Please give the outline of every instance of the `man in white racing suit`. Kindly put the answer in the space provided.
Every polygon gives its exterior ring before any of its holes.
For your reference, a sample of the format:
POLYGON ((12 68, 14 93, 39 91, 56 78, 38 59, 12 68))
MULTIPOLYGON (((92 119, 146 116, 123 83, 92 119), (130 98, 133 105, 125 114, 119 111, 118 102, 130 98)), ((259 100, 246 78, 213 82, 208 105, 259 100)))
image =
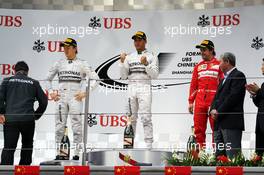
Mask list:
POLYGON ((132 126, 136 134, 136 129, 138 114, 140 115, 143 124, 144 130, 144 138, 147 148, 152 148, 153 138, 153 126, 151 116, 152 95, 151 88, 151 79, 156 79, 159 73, 158 59, 155 55, 147 50, 146 49, 147 38, 145 33, 139 30, 132 38, 134 41, 134 45, 137 51, 128 55, 123 52, 120 56, 120 64, 119 62, 120 69, 121 79, 129 79, 128 86, 128 97, 131 109, 132 117, 132 126))
MULTIPOLYGON (((83 131, 82 132, 83 127, 82 123, 83 117, 81 114, 83 110, 83 104, 82 100, 89 94, 86 94, 86 87, 88 79, 92 79, 90 82, 90 91, 96 87, 97 83, 96 79, 99 79, 98 75, 93 71, 87 62, 76 57, 77 51, 77 42, 71 38, 67 38, 61 45, 64 49, 64 51, 66 58, 58 60, 52 67, 49 71, 47 78, 48 85, 48 89, 51 99, 57 102, 55 120, 56 130, 56 134, 55 139, 57 144, 59 144, 64 134, 64 129, 67 123, 68 114, 70 116, 73 133, 73 138, 74 144, 78 145, 82 143, 83 131), (52 88, 52 80, 57 74, 59 82, 58 92, 52 88)), ((79 160, 79 154, 80 150, 77 146, 74 152, 73 160, 79 160)), ((60 159, 59 153, 58 151, 56 158, 57 160, 60 159)))

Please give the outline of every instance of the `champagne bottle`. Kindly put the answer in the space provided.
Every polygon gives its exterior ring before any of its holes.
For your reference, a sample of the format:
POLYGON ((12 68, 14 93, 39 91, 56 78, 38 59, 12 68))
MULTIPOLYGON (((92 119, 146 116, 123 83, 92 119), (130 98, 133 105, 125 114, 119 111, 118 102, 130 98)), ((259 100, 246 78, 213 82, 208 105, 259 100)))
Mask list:
POLYGON ((129 113, 128 115, 127 124, 124 131, 124 135, 123 148, 126 149, 133 149, 134 145, 134 131, 131 123, 132 113, 130 99, 129 97, 129 113))
POLYGON ((134 133, 133 128, 131 122, 131 116, 129 116, 127 120, 127 126, 125 127, 124 134, 124 143, 123 148, 126 149, 133 149, 134 145, 134 133))
POLYGON ((68 130, 67 126, 65 126, 65 130, 64 135, 61 141, 60 146, 60 155, 59 155, 61 160, 69 160, 70 156, 70 141, 68 135, 68 130))
POLYGON ((192 126, 191 129, 191 133, 192 133, 189 138, 187 144, 187 152, 197 151, 197 145, 198 147, 197 142, 195 136, 194 129, 195 131, 194 126, 192 126))

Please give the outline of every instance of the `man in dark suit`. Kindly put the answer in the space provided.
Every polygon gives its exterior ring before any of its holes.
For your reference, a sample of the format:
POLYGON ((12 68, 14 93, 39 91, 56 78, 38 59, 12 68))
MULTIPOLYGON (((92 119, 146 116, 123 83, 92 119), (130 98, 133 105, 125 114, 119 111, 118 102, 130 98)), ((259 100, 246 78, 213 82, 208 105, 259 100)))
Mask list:
POLYGON ((241 151, 241 146, 242 132, 244 129, 244 111, 243 107, 244 103, 246 79, 244 74, 235 67, 236 63, 236 57, 231 53, 227 52, 222 55, 220 61, 220 68, 224 73, 225 77, 220 83, 210 109, 210 113, 215 121, 214 137, 214 141, 216 145, 216 157, 220 155, 225 155, 232 159, 236 155, 241 151))
POLYGON ((15 66, 16 75, 4 79, 0 87, 0 124, 4 124, 3 128, 4 142, 4 147, 2 151, 1 160, 1 165, 13 165, 14 161, 14 155, 17 145, 18 140, 21 133, 22 139, 22 147, 20 155, 21 157, 19 164, 22 165, 29 165, 32 163, 33 141, 34 134, 35 128, 35 120, 37 120, 42 116, 46 109, 48 102, 47 97, 41 87, 38 81, 28 77, 28 73, 29 69, 28 65, 23 61, 19 61, 15 66), (39 103, 38 108, 34 111, 34 104, 36 100, 39 103))
MULTIPOLYGON (((255 145, 256 153, 260 156, 262 157, 264 152, 264 82, 261 86, 261 88, 255 83, 250 84, 246 85, 246 88, 251 95, 251 99, 252 98, 254 103, 258 108, 257 118, 256 123, 256 127, 255 134, 256 132, 255 145)), ((263 58, 262 69, 262 73, 264 76, 264 60, 263 58)))

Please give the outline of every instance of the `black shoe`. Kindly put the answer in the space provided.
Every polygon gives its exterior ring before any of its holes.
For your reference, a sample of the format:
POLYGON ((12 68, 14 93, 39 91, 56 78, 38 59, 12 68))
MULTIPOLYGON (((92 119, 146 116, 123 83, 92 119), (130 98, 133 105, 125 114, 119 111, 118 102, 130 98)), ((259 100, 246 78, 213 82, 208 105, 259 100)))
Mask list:
POLYGON ((73 155, 73 160, 79 160, 79 156, 75 155, 74 157, 73 155))
POLYGON ((61 158, 58 154, 55 159, 56 160, 61 160, 61 158))

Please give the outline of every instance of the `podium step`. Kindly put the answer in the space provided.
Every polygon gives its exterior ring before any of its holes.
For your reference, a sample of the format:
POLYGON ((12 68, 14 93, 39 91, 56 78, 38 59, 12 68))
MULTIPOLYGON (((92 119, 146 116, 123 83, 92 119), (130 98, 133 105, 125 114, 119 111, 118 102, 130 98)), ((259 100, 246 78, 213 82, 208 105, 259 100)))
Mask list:
POLYGON ((136 166, 163 166, 165 165, 165 161, 164 161, 166 157, 170 157, 172 154, 172 152, 166 151, 155 150, 139 149, 116 149, 114 150, 105 150, 93 151, 89 152, 87 157, 89 165, 104 166, 116 166, 129 165, 133 165, 137 162, 136 166))

